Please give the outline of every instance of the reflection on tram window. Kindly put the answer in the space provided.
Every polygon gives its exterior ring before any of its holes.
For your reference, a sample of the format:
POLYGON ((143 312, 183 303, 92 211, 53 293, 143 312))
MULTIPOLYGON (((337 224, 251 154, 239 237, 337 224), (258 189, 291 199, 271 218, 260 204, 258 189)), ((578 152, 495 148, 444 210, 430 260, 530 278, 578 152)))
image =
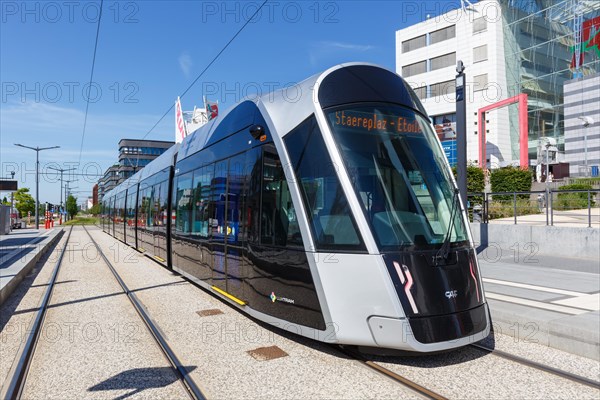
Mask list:
POLYGON ((365 214, 380 248, 389 249, 407 245, 439 247, 449 231, 451 242, 462 242, 467 240, 466 230, 459 211, 453 210, 456 202, 453 187, 448 175, 439 171, 446 171, 443 155, 428 121, 411 110, 390 104, 376 104, 343 108, 338 108, 328 112, 328 120, 357 195, 363 206, 365 214))
POLYGON ((192 211, 192 220, 193 222, 192 233, 203 238, 209 238, 209 224, 212 218, 210 217, 213 212, 210 208, 210 197, 211 183, 213 175, 213 164, 196 170, 194 174, 194 189, 192 211))
POLYGON ((176 220, 175 231, 180 234, 186 234, 191 231, 192 213, 191 214, 192 188, 192 179, 193 173, 190 172, 178 177, 176 191, 176 220))
POLYGON ((285 140, 296 178, 300 181, 299 188, 301 192, 305 209, 309 220, 316 247, 320 250, 335 249, 358 250, 363 251, 365 248, 358 231, 357 226, 348 204, 346 196, 341 186, 336 172, 337 167, 332 163, 314 116, 311 116, 286 136, 285 140))
POLYGON ((285 178, 281 162, 274 146, 271 144, 265 146, 264 150, 263 181, 263 191, 261 225, 261 243, 283 246, 302 245, 302 241, 297 218, 289 190, 288 184, 285 178))

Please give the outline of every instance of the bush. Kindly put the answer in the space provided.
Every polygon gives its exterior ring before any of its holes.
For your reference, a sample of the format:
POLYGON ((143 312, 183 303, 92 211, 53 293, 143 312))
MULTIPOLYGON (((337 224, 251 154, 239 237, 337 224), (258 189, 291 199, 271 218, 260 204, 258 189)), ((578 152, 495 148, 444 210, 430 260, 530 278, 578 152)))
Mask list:
POLYGON ((94 216, 98 216, 96 215, 100 214, 101 208, 100 204, 97 204, 93 206, 88 210, 88 213, 94 216))
MULTIPOLYGON (((532 172, 528 170, 524 170, 514 167, 506 167, 494 170, 493 170, 490 177, 491 188, 492 192, 501 192, 530 191, 532 184, 532 172)), ((512 200, 512 195, 494 195, 494 200, 512 200)), ((526 199, 530 196, 527 194, 517 196, 521 199, 526 199)))
MULTIPOLYGON (((495 200, 490 202, 488 206, 488 219, 514 217, 514 206, 512 198, 510 201, 499 201, 495 200)), ((537 214, 541 212, 537 203, 532 201, 529 199, 517 199, 517 214, 518 216, 522 215, 537 214)))
MULTIPOLYGON (((484 174, 482 169, 477 166, 467 166, 467 193, 479 193, 483 192, 485 187, 484 174)), ((483 196, 469 196, 468 199, 471 203, 471 207, 475 204, 483 204, 483 196)), ((453 167, 452 169, 455 179, 457 179, 457 168, 453 167)))
POLYGON ((593 186, 594 185, 600 185, 600 177, 591 177, 587 178, 580 178, 573 180, 573 184, 578 184, 589 185, 593 186))
MULTIPOLYGON (((556 200, 553 204, 554 209, 559 210, 563 210, 582 209, 588 207, 588 192, 576 192, 574 193, 559 193, 556 200)), ((591 190, 592 186, 588 184, 575 183, 577 184, 565 185, 559 188, 559 191, 578 190, 591 190)), ((593 192, 590 201, 590 205, 594 207, 593 192)))

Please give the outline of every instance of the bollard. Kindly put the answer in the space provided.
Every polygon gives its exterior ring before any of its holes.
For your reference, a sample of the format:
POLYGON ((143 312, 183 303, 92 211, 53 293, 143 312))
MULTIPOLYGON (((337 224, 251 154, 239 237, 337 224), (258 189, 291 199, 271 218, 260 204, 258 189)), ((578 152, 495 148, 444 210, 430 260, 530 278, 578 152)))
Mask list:
POLYGON ((513 197, 514 215, 514 224, 517 224, 517 209, 516 196, 516 192, 513 192, 513 197))
POLYGON ((591 218, 591 194, 589 189, 587 193, 588 207, 588 226, 590 229, 592 225, 591 218))

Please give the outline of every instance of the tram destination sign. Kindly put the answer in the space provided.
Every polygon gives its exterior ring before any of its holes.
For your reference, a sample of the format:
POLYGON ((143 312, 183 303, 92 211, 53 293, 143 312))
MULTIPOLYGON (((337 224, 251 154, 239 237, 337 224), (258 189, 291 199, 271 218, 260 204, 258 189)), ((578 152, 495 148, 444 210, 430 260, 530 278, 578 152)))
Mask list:
POLYGON ((388 131, 400 133, 423 133, 417 120, 413 117, 386 115, 345 110, 335 112, 335 117, 333 121, 334 125, 346 128, 353 128, 370 132, 374 130, 377 131, 388 131))

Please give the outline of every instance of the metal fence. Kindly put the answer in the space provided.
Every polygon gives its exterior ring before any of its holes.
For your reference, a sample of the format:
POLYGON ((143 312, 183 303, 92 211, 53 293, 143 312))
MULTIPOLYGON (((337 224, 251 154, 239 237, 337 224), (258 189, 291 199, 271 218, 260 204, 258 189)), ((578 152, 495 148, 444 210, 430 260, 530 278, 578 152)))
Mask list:
POLYGON ((513 224, 522 223, 536 223, 552 226, 556 224, 568 224, 585 226, 600 225, 600 211, 598 204, 600 189, 569 190, 549 189, 544 191, 468 193, 468 209, 470 221, 487 223, 493 220, 506 222, 512 219, 513 224))

